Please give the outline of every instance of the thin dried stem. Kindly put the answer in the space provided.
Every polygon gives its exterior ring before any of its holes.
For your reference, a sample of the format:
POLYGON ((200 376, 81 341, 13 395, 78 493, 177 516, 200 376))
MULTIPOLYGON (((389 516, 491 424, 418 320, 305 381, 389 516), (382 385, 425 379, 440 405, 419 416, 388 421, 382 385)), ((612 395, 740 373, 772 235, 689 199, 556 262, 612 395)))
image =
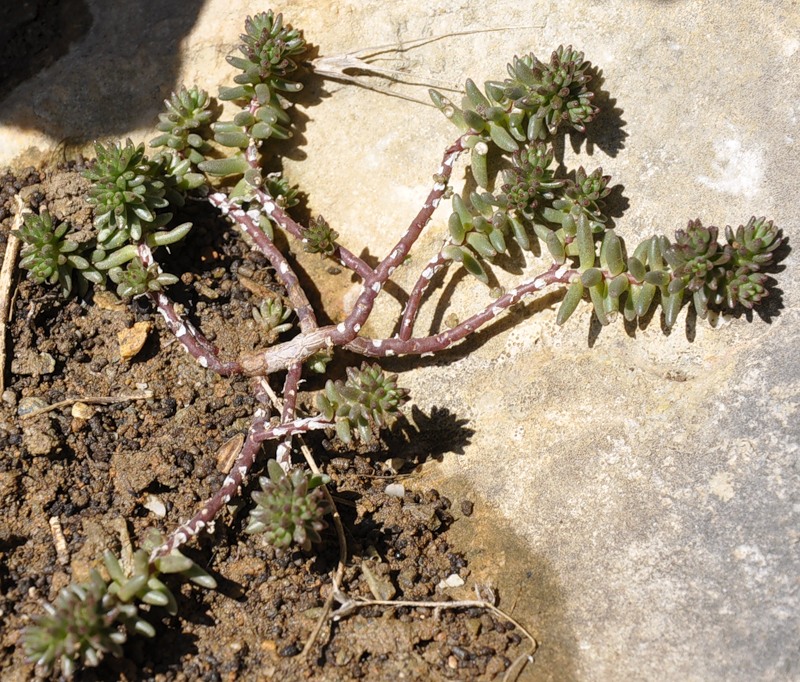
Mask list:
POLYGON ((20 420, 30 419, 45 413, 62 408, 71 406, 78 403, 91 404, 113 404, 124 402, 144 400, 148 400, 153 398, 153 392, 148 390, 141 393, 124 396, 88 396, 76 398, 65 399, 38 409, 20 415, 20 420))
POLYGON ((455 87, 449 82, 429 76, 413 77, 401 70, 382 67, 375 64, 376 59, 387 59, 382 55, 393 54, 403 54, 411 50, 442 40, 449 38, 485 33, 536 28, 544 28, 540 26, 513 26, 450 32, 430 37, 405 41, 399 44, 390 44, 368 47, 338 55, 321 56, 311 60, 310 65, 314 72, 321 77, 342 82, 351 83, 372 91, 430 106, 431 102, 422 100, 389 90, 371 85, 358 77, 355 73, 381 77, 391 82, 408 85, 426 87, 434 87, 455 92, 461 92, 461 87, 455 87))
POLYGON ((429 602, 423 601, 395 600, 378 600, 359 597, 351 598, 340 591, 336 591, 335 599, 341 604, 333 613, 333 620, 337 621, 348 616, 359 608, 373 606, 427 608, 434 609, 435 613, 441 610, 476 608, 486 609, 515 626, 531 643, 531 650, 521 655, 508 669, 512 670, 522 659, 532 660, 532 656, 538 648, 538 643, 534 636, 516 619, 490 602, 482 599, 474 600, 436 601, 429 602))
POLYGON ((0 392, 5 390, 5 377, 7 326, 9 319, 12 285, 16 266, 16 262, 21 246, 21 242, 14 232, 20 229, 24 221, 25 213, 32 213, 24 204, 17 193, 14 198, 17 205, 17 211, 12 224, 12 229, 7 236, 7 244, 4 256, 2 268, 0 272, 0 392))
MULTIPOLYGON (((285 424, 294 419, 296 414, 297 392, 302 373, 302 363, 296 363, 288 369, 284 384, 283 392, 284 398, 281 410, 281 423, 285 424)), ((276 452, 276 460, 288 474, 291 468, 292 436, 288 435, 279 445, 276 452)))
MULTIPOLYGON (((348 556, 348 549, 343 524, 336 504, 326 485, 322 485, 322 489, 327 500, 331 507, 333 520, 337 536, 339 551, 339 558, 336 571, 333 577, 331 590, 323 606, 314 628, 305 644, 300 657, 305 658, 310 652, 331 612, 335 594, 339 592, 345 569, 348 556)), ((302 452, 310 469, 317 475, 321 473, 314 459, 310 450, 300 437, 302 452)))

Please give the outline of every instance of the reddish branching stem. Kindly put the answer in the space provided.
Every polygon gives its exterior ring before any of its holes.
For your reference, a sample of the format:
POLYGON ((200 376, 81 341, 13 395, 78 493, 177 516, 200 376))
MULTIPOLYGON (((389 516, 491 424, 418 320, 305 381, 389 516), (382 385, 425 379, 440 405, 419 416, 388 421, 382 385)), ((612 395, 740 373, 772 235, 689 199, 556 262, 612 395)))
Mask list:
MULTIPOLYGON (((264 351, 248 354, 240 359, 245 372, 252 375, 265 374, 286 369, 294 363, 303 361, 318 351, 331 347, 346 346, 356 338, 373 309, 374 303, 383 286, 390 278, 394 271, 403 261, 429 221, 447 189, 447 183, 452 173, 454 163, 464 148, 464 136, 446 150, 442 163, 436 175, 436 183, 430 192, 423 206, 403 236, 375 270, 365 277, 363 287, 352 311, 344 321, 335 326, 321 328, 264 351)), ((270 199, 263 206, 268 215, 278 207, 270 199)))
POLYGON ((439 352, 462 340, 492 320, 505 310, 519 302, 525 297, 538 292, 550 285, 558 283, 566 284, 578 275, 577 271, 555 264, 545 272, 528 282, 514 288, 496 300, 482 311, 473 315, 453 328, 431 336, 416 338, 371 339, 359 337, 348 343, 345 347, 349 350, 366 356, 381 357, 410 354, 430 354, 439 352))
MULTIPOLYGON (((228 376, 242 372, 242 366, 236 361, 223 362, 219 358, 217 349, 187 320, 181 317, 177 312, 174 304, 168 296, 160 291, 147 294, 165 321, 169 329, 185 350, 203 367, 211 370, 223 376, 228 376)), ((150 247, 144 243, 140 243, 138 247, 138 256, 146 269, 155 263, 150 247)))
MULTIPOLYGON (((250 238, 255 248, 267 257, 285 288, 300 322, 300 333, 290 340, 260 351, 243 355, 237 363, 222 363, 210 343, 190 325, 178 316, 171 301, 160 291, 151 295, 170 329, 201 365, 223 374, 239 372, 258 377, 263 385, 268 375, 278 371, 286 371, 283 393, 280 422, 269 424, 263 408, 257 411, 238 457, 219 489, 190 520, 178 527, 152 555, 152 559, 168 554, 208 526, 225 504, 239 491, 264 441, 278 440, 277 458, 284 470, 291 468, 291 440, 293 436, 314 430, 331 428, 334 424, 319 417, 296 418, 297 393, 302 374, 302 363, 317 352, 343 347, 366 356, 381 357, 406 354, 428 354, 443 350, 463 339, 524 298, 552 284, 570 282, 578 273, 564 265, 555 265, 532 280, 512 289, 485 308, 449 330, 426 337, 414 338, 412 334, 421 301, 434 273, 449 262, 441 253, 430 260, 414 287, 404 311, 398 336, 390 339, 360 338, 359 333, 372 311, 378 294, 415 244, 447 190, 454 163, 465 147, 463 137, 446 150, 434 185, 423 206, 402 237, 375 269, 338 244, 333 256, 363 279, 363 288, 350 315, 338 325, 318 327, 315 314, 290 263, 258 225, 259 215, 255 210, 246 211, 222 193, 210 194, 209 201, 238 225, 250 238)), ((302 241, 304 229, 289 216, 266 191, 256 190, 263 212, 279 226, 302 241)), ((153 262, 150 251, 145 246, 140 255, 145 266, 153 262)))
POLYGON ((206 500, 198 512, 190 519, 174 530, 164 542, 151 553, 150 561, 169 554, 194 537, 210 524, 222 508, 226 504, 238 493, 240 487, 253 464, 261 447, 261 441, 257 441, 254 436, 257 428, 263 425, 265 417, 263 410, 258 410, 254 416, 254 421, 242 446, 240 453, 218 491, 210 498, 206 500))
POLYGON ((344 322, 345 334, 355 336, 360 330, 370 314, 376 298, 381 289, 390 278, 395 270, 404 260, 428 223, 446 191, 455 161, 464 150, 464 140, 466 136, 463 136, 445 151, 444 157, 435 178, 436 182, 422 207, 401 239, 377 267, 372 275, 365 279, 362 291, 355 304, 353 311, 344 322))
MULTIPOLYGON (((291 218, 266 190, 256 190, 256 195, 263 208, 264 214, 288 233, 302 242, 304 238, 305 228, 291 218)), ((363 281, 373 274, 372 268, 363 260, 344 247, 337 244, 331 256, 335 260, 345 267, 356 273, 363 281)))
POLYGON ((412 290, 404 309, 398 334, 399 339, 407 340, 411 337, 416 319, 423 296, 429 285, 434 275, 440 270, 451 262, 441 251, 431 259, 423 270, 412 290))
POLYGON ((301 331, 307 332, 317 328, 316 316, 298 279, 287 259, 258 225, 258 213, 254 216, 230 201, 224 193, 214 193, 209 196, 209 202, 236 223, 251 239, 255 247, 270 261, 286 291, 290 302, 299 320, 301 331))
POLYGON ((259 409, 254 416, 254 420, 245 439, 240 453, 218 491, 202 505, 201 509, 189 520, 181 525, 157 548, 151 554, 151 561, 168 554, 187 542, 210 524, 222 508, 226 504, 237 494, 252 466, 263 442, 280 439, 315 430, 334 428, 332 423, 318 417, 299 419, 273 426, 267 423, 265 413, 259 409))
POLYGON ((219 359, 216 348, 187 320, 181 318, 176 311, 173 302, 162 292, 151 292, 149 296, 162 316, 171 332, 187 351, 203 367, 211 370, 222 376, 229 376, 242 373, 243 369, 240 363, 235 361, 224 362, 219 359))

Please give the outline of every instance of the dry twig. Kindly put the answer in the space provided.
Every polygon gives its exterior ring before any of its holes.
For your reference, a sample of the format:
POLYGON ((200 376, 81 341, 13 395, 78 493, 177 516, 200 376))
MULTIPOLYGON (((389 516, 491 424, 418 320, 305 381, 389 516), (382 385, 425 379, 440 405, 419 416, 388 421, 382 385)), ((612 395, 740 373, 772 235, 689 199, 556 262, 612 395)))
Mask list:
POLYGON ((10 307, 12 283, 16 265, 16 261, 22 244, 13 232, 19 230, 22 225, 25 214, 31 212, 23 203, 17 194, 15 200, 17 204, 17 212, 12 225, 12 230, 8 235, 8 239, 2 267, 0 271, 0 393, 5 389, 6 342, 7 330, 7 323, 10 319, 10 307))
POLYGON ((360 597, 351 598, 336 588, 333 595, 340 605, 333 613, 333 620, 337 621, 352 614, 358 608, 370 606, 429 608, 434 610, 434 617, 440 610, 451 609, 478 608, 486 609, 515 626, 531 643, 531 650, 520 655, 509 667, 504 676, 504 682, 510 682, 517 677, 526 663, 531 661, 534 654, 538 648, 538 643, 534 636, 518 621, 486 599, 446 601, 375 600, 360 597))
POLYGON ((65 407, 71 406, 77 403, 94 404, 113 404, 121 402, 144 400, 150 399, 154 396, 152 391, 148 390, 142 393, 125 396, 92 396, 66 399, 43 407, 24 414, 20 415, 20 419, 30 419, 45 413, 65 407))

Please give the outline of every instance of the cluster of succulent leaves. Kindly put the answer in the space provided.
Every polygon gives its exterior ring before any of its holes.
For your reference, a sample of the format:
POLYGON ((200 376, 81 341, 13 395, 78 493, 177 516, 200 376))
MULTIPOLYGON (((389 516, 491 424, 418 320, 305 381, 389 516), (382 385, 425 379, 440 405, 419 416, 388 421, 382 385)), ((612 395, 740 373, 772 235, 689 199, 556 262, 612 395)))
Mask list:
POLYGON ((79 255, 80 243, 69 238, 73 235, 69 222, 54 223, 48 211, 44 208, 39 215, 29 213, 24 216, 24 222, 16 234, 23 242, 20 265, 29 271, 29 278, 37 283, 59 284, 64 295, 69 295, 74 284, 73 272, 76 268, 80 271, 87 271, 91 266, 85 257, 79 255))
MULTIPOLYGON (((80 292, 86 291, 88 283, 103 284, 110 278, 120 296, 131 297, 158 290, 177 282, 176 276, 162 272, 158 266, 144 267, 138 256, 139 243, 154 247, 172 245, 184 238, 192 227, 190 223, 169 227, 176 209, 183 205, 188 191, 209 188, 209 176, 244 176, 230 195, 242 204, 253 201, 252 188, 265 188, 280 205, 289 207, 297 203, 296 192, 278 173, 264 176, 249 163, 244 150, 267 139, 290 138, 288 104, 281 93, 296 93, 303 86, 286 78, 297 66, 295 60, 307 47, 298 31, 283 25, 282 16, 269 11, 247 19, 240 49, 243 56, 231 56, 228 61, 242 72, 234 77, 235 86, 221 88, 218 99, 234 101, 242 107, 230 120, 218 120, 220 109, 205 90, 182 87, 165 101, 165 111, 159 115, 158 136, 149 143, 160 150, 148 158, 143 146, 131 143, 95 144, 96 162, 83 174, 91 183, 87 199, 94 208, 94 237, 78 242, 70 239, 72 232, 68 223, 54 223, 48 212, 28 219, 17 235, 24 241, 22 266, 30 271, 30 277, 37 282, 59 283, 64 296, 70 295, 77 276, 80 292), (236 150, 235 154, 220 157, 210 140, 236 150)), ((271 235, 271 223, 261 215, 261 227, 271 235)))
POLYGON ((322 518, 332 510, 322 487, 330 481, 329 476, 313 474, 300 468, 292 469, 288 474, 274 459, 267 462, 268 477, 259 477, 261 490, 251 493, 256 505, 249 513, 250 520, 244 532, 252 534, 263 534, 265 541, 279 549, 285 549, 294 543, 307 552, 312 544, 320 541, 319 532, 328 526, 322 518))
POLYGON ((241 177, 229 194, 229 199, 246 210, 256 209, 260 228, 272 237, 272 223, 260 212, 255 189, 264 189, 281 207, 291 207, 297 203, 297 191, 278 173, 263 174, 257 161, 260 146, 267 140, 285 140, 292 136, 287 110, 291 104, 283 95, 302 90, 302 85, 287 78, 297 67, 296 59, 306 52, 306 44, 298 30, 284 25, 282 15, 268 11, 247 18, 239 49, 242 56, 228 56, 228 62, 241 72, 234 76, 235 86, 219 88, 218 100, 231 102, 240 108, 229 118, 220 119, 221 109, 204 90, 194 87, 188 90, 183 88, 166 102, 167 111, 160 115, 158 129, 163 133, 149 143, 189 164, 189 177, 197 176, 207 183, 209 178, 241 177))
POLYGON ((763 270, 773 262, 773 253, 784 240, 779 230, 767 220, 751 218, 747 225, 725 229, 726 244, 717 243, 718 229, 693 221, 672 240, 659 234, 638 244, 629 258, 624 242, 607 224, 604 201, 611 191, 610 179, 599 167, 588 174, 582 166, 573 172, 553 167, 555 137, 569 127, 583 132, 597 114, 590 86, 594 69, 582 54, 562 45, 553 53, 549 63, 542 63, 532 54, 509 63, 507 80, 486 82, 482 92, 473 81, 467 79, 461 109, 435 90, 429 93, 437 107, 465 134, 464 143, 470 150, 470 166, 477 188, 463 197, 455 193, 448 223, 450 239, 441 253, 487 284, 490 280, 485 265, 499 254, 508 254, 511 240, 524 250, 533 250, 537 240, 542 242, 554 261, 576 271, 557 316, 559 325, 567 320, 587 291, 600 324, 607 324, 618 311, 630 322, 647 314, 654 305, 662 305, 666 327, 672 327, 688 293, 701 318, 711 309, 751 308, 768 294, 769 277, 763 270), (488 170, 500 166, 500 178, 495 180, 488 170), (486 163, 491 155, 496 163, 486 163))
POLYGON ((260 325, 267 335, 267 342, 271 344, 276 340, 281 333, 290 329, 293 325, 288 321, 293 312, 292 307, 286 304, 280 296, 276 295, 275 296, 266 298, 260 303, 258 307, 252 310, 253 319, 260 325))
POLYGON ((665 250, 664 256, 672 270, 672 281, 680 284, 669 283, 672 288, 684 288, 693 293, 696 306, 702 314, 709 302, 731 308, 739 304, 750 310, 768 294, 768 276, 763 270, 774 263, 774 254, 784 239, 779 229, 769 220, 753 217, 745 224, 734 229, 727 225, 725 229, 726 244, 722 245, 716 244, 718 229, 712 226, 704 228, 699 220, 690 221, 686 231, 677 231, 675 243, 665 250))
POLYGON ((332 229, 323 216, 318 216, 311 220, 303 236, 303 244, 305 252, 314 253, 318 253, 327 256, 332 256, 336 248, 336 241, 339 235, 336 231, 332 229))
POLYGON ((164 102, 166 111, 159 114, 159 121, 156 127, 162 134, 150 141, 151 147, 166 147, 177 152, 195 166, 205 161, 206 155, 212 150, 208 141, 210 124, 214 119, 214 112, 212 108, 212 100, 207 92, 195 86, 190 89, 183 86, 164 102))
POLYGON ((220 88, 219 99, 239 104, 241 108, 231 119, 215 121, 211 126, 215 141, 222 146, 238 150, 232 155, 224 158, 208 159, 199 164, 200 170, 215 176, 247 175, 247 183, 258 185, 261 179, 248 161, 245 150, 268 139, 286 140, 293 135, 288 127, 290 119, 286 111, 289 105, 281 93, 297 93, 303 86, 287 77, 298 68, 296 59, 306 52, 306 43, 298 31, 283 24, 282 15, 269 11, 247 18, 239 49, 243 56, 228 56, 228 62, 242 72, 233 78, 236 86, 220 88))
MULTIPOLYGON (((214 589, 216 581, 194 562, 176 550, 150 564, 146 549, 139 549, 133 554, 131 571, 125 572, 116 556, 108 550, 103 556, 108 578, 104 578, 96 569, 92 569, 88 582, 80 584, 73 583, 62 589, 52 605, 46 605, 46 613, 35 618, 33 624, 24 631, 24 645, 28 658, 49 672, 59 666, 63 675, 71 679, 77 664, 94 667, 107 655, 122 656, 122 647, 129 634, 140 634, 150 638, 156 635, 155 627, 144 617, 150 607, 162 607, 171 615, 177 614, 177 605, 173 594, 160 578, 161 574, 178 574, 205 588, 214 589)), ((159 544, 161 538, 154 535, 148 544, 159 544)))
POLYGON ((161 271, 159 267, 144 269, 139 261, 138 244, 145 244, 152 248, 174 244, 184 238, 192 227, 190 223, 169 227, 173 214, 168 208, 182 205, 184 190, 197 187, 197 179, 188 172, 188 162, 175 164, 172 155, 161 154, 150 160, 145 154, 143 145, 135 145, 129 140, 125 143, 95 144, 97 160, 84 174, 92 183, 86 200, 94 207, 93 233, 79 241, 73 238, 77 233, 68 222, 56 222, 45 208, 39 215, 27 215, 16 235, 23 241, 21 266, 29 271, 29 277, 36 282, 59 283, 63 296, 68 296, 75 285, 84 293, 89 283, 103 284, 109 279, 118 284, 117 291, 121 296, 129 297, 160 289, 176 282, 177 278, 161 271))
POLYGON ((471 172, 479 187, 489 188, 488 156, 493 147, 504 153, 518 152, 533 141, 550 139, 565 125, 584 132, 585 125, 594 119, 599 109, 591 103, 594 95, 587 87, 593 76, 592 67, 581 52, 574 51, 571 47, 560 46, 552 55, 549 63, 543 63, 532 54, 521 58, 517 57, 507 67, 509 78, 502 81, 486 81, 483 93, 471 79, 467 79, 460 109, 446 97, 434 90, 429 91, 433 102, 462 132, 469 134, 464 144, 471 150, 471 172))
MULTIPOLYGON (((769 220, 751 218, 747 225, 735 229, 726 227, 727 244, 722 245, 717 242, 718 227, 704 227, 699 220, 690 221, 686 230, 678 230, 674 244, 664 235, 655 235, 641 242, 630 257, 626 257, 624 245, 613 230, 605 230, 597 256, 594 236, 586 225, 580 225, 567 253, 577 253, 579 275, 572 280, 557 316, 557 321, 562 324, 574 311, 584 292, 588 290, 598 320, 606 325, 612 313, 622 311, 626 320, 632 321, 647 314, 656 300, 663 308, 665 326, 672 327, 688 293, 699 316, 706 317, 710 306, 715 309, 734 309, 738 304, 750 308, 766 296, 768 275, 761 271, 773 262, 774 251, 783 241, 780 231, 769 220)), ((553 254, 559 263, 566 257, 560 254, 553 254)))
POLYGON ((397 416, 401 407, 407 400, 408 390, 397 386, 397 374, 387 374, 376 364, 363 363, 360 369, 348 366, 346 382, 327 380, 324 391, 317 396, 317 406, 321 414, 326 420, 334 422, 337 436, 345 443, 351 443, 354 435, 366 444, 374 440, 373 429, 389 426, 397 416))

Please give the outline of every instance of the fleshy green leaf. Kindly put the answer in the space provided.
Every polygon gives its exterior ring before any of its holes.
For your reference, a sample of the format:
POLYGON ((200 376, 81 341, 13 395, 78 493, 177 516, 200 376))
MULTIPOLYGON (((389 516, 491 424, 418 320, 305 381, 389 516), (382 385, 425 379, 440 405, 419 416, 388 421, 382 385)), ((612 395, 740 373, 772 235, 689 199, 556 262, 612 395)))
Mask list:
POLYGON ((570 285, 557 313, 556 322, 559 325, 563 325, 576 309, 583 296, 584 290, 584 286, 581 279, 576 279, 570 285))

